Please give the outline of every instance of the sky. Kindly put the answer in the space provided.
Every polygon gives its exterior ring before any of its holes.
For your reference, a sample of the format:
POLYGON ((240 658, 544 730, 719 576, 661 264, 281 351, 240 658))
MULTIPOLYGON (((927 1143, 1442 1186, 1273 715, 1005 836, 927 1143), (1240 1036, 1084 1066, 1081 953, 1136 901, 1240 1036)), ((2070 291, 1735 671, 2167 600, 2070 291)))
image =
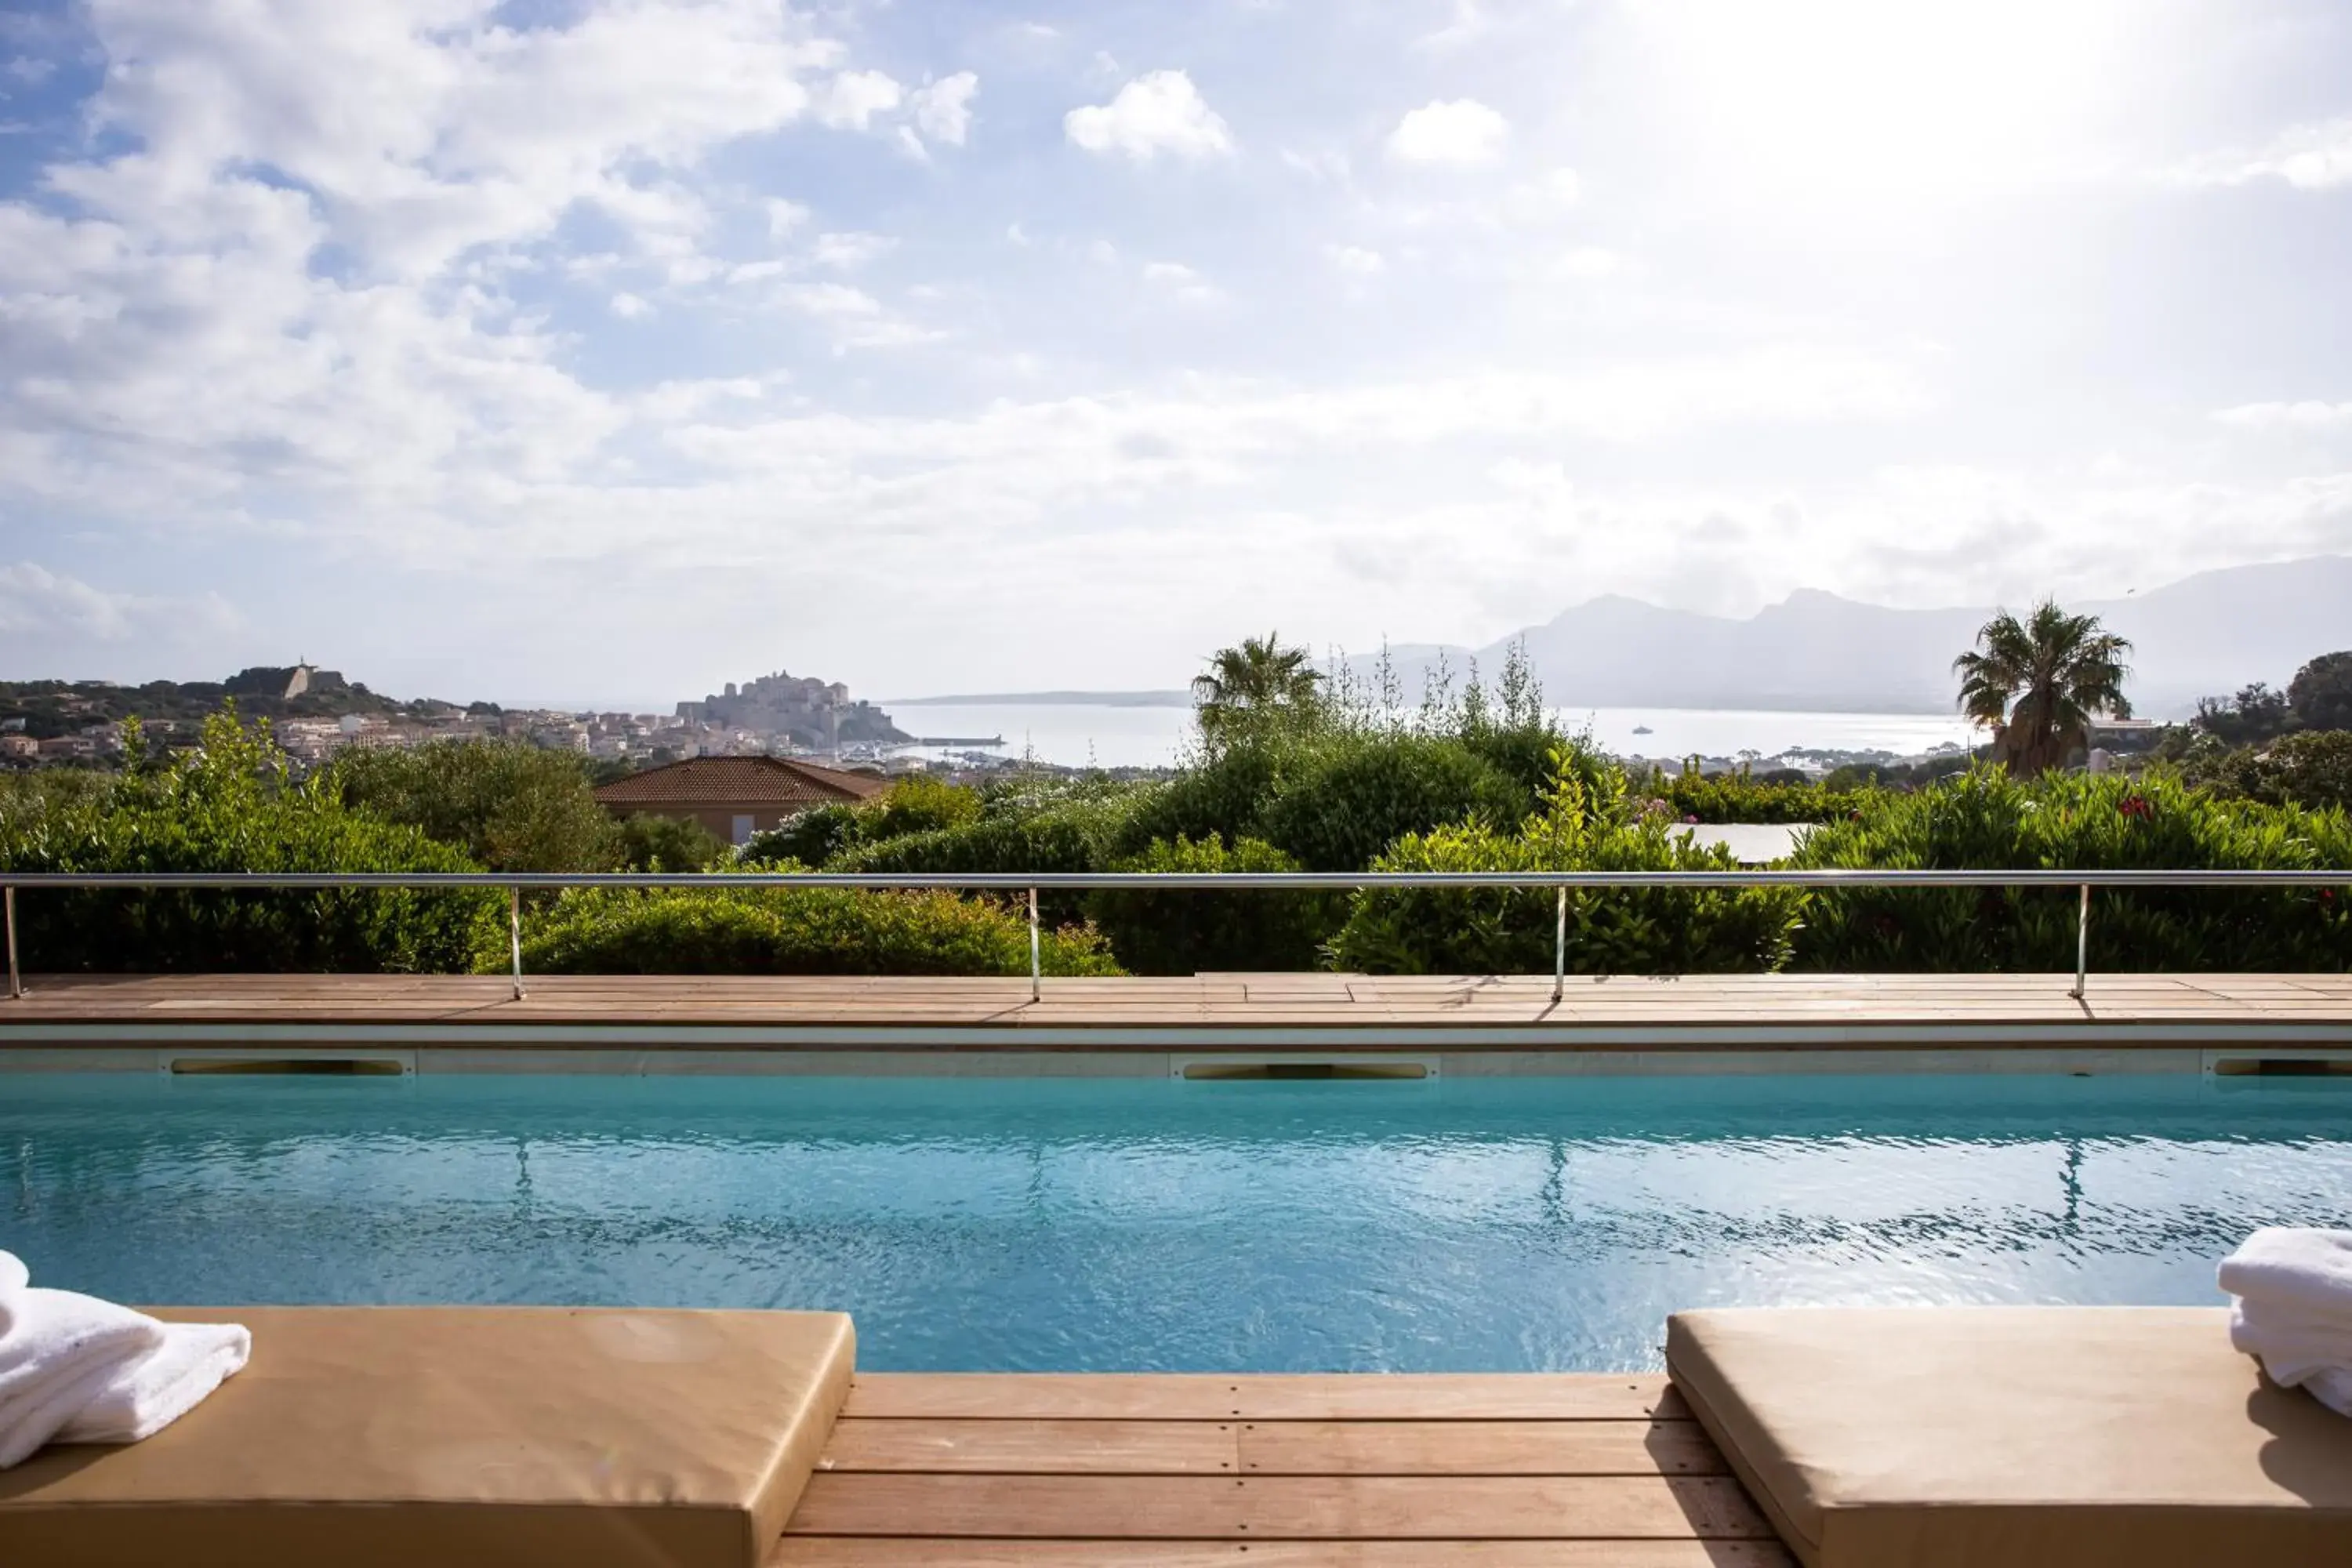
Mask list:
POLYGON ((1181 685, 1210 650, 1255 632, 1361 653, 1388 639, 1482 644, 1602 593, 1742 616, 1803 586, 1905 606, 2116 596, 2214 566, 2352 551, 2352 14, 2340 0, 11 0, 0 8, 0 678, 203 679, 306 658, 394 694, 656 708, 781 667, 873 694, 1181 685))

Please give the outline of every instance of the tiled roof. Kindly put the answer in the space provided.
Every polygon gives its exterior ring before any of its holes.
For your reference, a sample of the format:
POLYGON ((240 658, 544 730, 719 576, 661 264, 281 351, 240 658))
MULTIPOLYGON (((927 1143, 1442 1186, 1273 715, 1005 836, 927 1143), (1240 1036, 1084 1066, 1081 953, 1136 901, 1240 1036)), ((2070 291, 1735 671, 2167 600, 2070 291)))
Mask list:
POLYGON ((691 806, 800 806, 866 800, 890 787, 884 778, 820 766, 793 759, 763 757, 711 757, 691 759, 637 773, 594 790, 599 802, 610 806, 672 805, 691 806))

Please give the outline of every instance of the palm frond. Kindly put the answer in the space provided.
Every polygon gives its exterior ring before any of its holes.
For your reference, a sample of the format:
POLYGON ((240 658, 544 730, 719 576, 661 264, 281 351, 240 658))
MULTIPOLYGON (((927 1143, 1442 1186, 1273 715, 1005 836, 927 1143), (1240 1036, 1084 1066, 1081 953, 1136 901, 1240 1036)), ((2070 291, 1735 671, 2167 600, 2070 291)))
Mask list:
POLYGON ((2130 669, 2124 660, 2132 645, 2105 629, 2095 616, 2068 615, 2052 600, 2043 599, 2024 621, 2007 612, 1999 613, 1979 630, 1977 649, 1958 656, 1952 668, 1960 679, 1958 706, 1972 722, 1995 729, 2001 755, 2013 771, 2029 774, 2063 764, 2071 754, 2086 744, 2090 728, 2099 713, 2126 716, 2130 710, 2123 689, 2130 669))

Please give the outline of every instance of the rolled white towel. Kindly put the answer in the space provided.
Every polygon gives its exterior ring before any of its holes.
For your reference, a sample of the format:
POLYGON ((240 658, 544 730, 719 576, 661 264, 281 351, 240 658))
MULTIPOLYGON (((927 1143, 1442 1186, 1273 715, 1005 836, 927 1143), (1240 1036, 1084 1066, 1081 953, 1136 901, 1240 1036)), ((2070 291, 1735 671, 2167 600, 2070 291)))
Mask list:
POLYGON ((14 1254, 0 1249, 0 1341, 5 1341, 13 1329, 29 1278, 26 1265, 14 1254))
POLYGON ((110 1302, 72 1292, 29 1288, 23 1291, 12 1330, 0 1342, 0 1469, 15 1465, 42 1446, 76 1413, 80 1392, 163 1347, 165 1326, 152 1319, 110 1302))
POLYGON ((2229 1330, 2231 1345, 2241 1352, 2258 1357, 2273 1380, 2289 1387, 2300 1384, 2317 1373, 2331 1368, 2352 1369, 2352 1320, 2320 1317, 2266 1303, 2240 1299, 2233 1301, 2229 1330))
POLYGON ((2254 1232, 2216 1269, 2221 1289, 2252 1302, 2289 1308, 2307 1316, 2336 1317, 2352 1326, 2352 1231, 2291 1227, 2266 1227, 2254 1232))
POLYGON ((139 1441, 164 1428, 203 1401, 226 1379, 245 1367, 250 1352, 250 1331, 243 1325, 166 1323, 163 1347, 131 1362, 92 1373, 74 1412, 51 1439, 62 1443, 122 1444, 139 1441))

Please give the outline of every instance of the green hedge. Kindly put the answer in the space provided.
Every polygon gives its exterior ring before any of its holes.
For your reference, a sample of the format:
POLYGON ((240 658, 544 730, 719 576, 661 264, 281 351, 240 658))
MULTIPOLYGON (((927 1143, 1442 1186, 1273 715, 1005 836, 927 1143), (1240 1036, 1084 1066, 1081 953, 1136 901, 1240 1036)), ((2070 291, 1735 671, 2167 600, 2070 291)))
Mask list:
POLYGON ((971 826, 980 819, 984 805, 979 793, 919 773, 900 779, 878 799, 856 805, 831 805, 805 811, 778 827, 756 834, 743 848, 743 861, 772 864, 792 863, 815 868, 863 847, 904 837, 971 826))
MULTIPOLYGON (((939 892, 867 892, 850 889, 777 888, 645 891, 587 889, 571 890, 527 917, 523 963, 528 973, 593 973, 943 975, 1015 975, 1030 971, 1026 921, 994 903, 939 892)), ((1053 975, 1105 975, 1121 973, 1097 933, 1082 925, 1042 933, 1042 970, 1053 975)), ((510 959, 501 932, 484 931, 473 965, 480 973, 504 972, 510 959)))
POLYGON ((1610 770, 1605 759, 1541 725, 1477 725, 1442 734, 1367 727, 1289 731, 1227 746, 1134 798, 1110 845, 1116 858, 1139 856, 1156 842, 1264 839, 1312 870, 1361 870, 1402 836, 1478 816, 1508 829, 1534 810, 1558 756, 1593 788, 1610 770))
POLYGON ((1310 870, 1336 872, 1365 868, 1403 837, 1477 817, 1500 829, 1512 829, 1535 808, 1536 796, 1492 763, 1451 738, 1412 735, 1336 738, 1295 758, 1260 814, 1258 835, 1310 870))
MULTIPOLYGON (((1567 968, 1577 974, 1769 972, 1785 963, 1798 921, 1800 898, 1785 889, 1668 890, 1572 889, 1568 897, 1567 968)), ((1729 869, 1735 865, 1727 851, 1691 845, 1662 814, 1628 812, 1618 779, 1608 779, 1596 797, 1575 771, 1564 771, 1548 795, 1545 813, 1507 834, 1480 821, 1407 836, 1376 863, 1376 869, 1417 872, 1580 870, 1729 869)), ((1373 889, 1356 893, 1349 918, 1329 946, 1339 968, 1379 973, 1541 973, 1553 968, 1558 895, 1551 889, 1485 889, 1462 890, 1373 889)))
POLYGON ((847 805, 825 805, 802 812, 777 827, 754 833, 740 850, 740 861, 754 865, 790 865, 816 868, 864 842, 859 810, 847 805))
MULTIPOLYGON (((1321 948, 1343 919, 1346 895, 1307 891, 1244 890, 1227 893, 1139 889, 1097 891, 1088 901, 1090 912, 1125 969, 1140 974, 1181 975, 1221 971, 1295 971, 1317 968, 1321 948)), ((1142 855, 1119 863, 1117 870, 1201 874, 1295 871, 1299 868, 1294 859, 1262 841, 1244 838, 1228 849, 1221 838, 1154 844, 1142 855)))
MULTIPOLYGON (((292 784, 286 759, 261 725, 247 731, 230 713, 205 723, 202 746, 163 767, 149 769, 132 735, 132 771, 105 785, 30 810, 19 803, 0 817, 0 864, 22 872, 446 872, 480 869, 458 849, 435 842, 416 827, 392 824, 349 808, 329 784, 292 784)), ((21 959, 35 972, 431 972, 466 969, 478 924, 495 921, 504 903, 495 893, 347 889, 239 893, 214 890, 26 890, 18 896, 21 959)))
POLYGON ((2260 747, 2250 747, 2229 752, 2204 770, 2201 780, 2216 790, 2272 805, 2352 811, 2352 730, 2293 732, 2260 747))
POLYGON ((1156 842, 1223 840, 1229 844, 1256 834, 1265 803, 1272 796, 1280 773, 1276 750, 1269 744, 1230 748, 1208 757, 1163 784, 1147 787, 1133 801, 1112 840, 1112 852, 1120 858, 1143 854, 1156 842))
POLYGON ((513 741, 478 740, 400 749, 355 749, 343 753, 320 784, 349 807, 383 820, 417 827, 437 841, 457 847, 479 865, 499 871, 594 872, 616 869, 625 854, 620 826, 594 797, 584 762, 577 753, 545 749, 513 741))
POLYGON ((1699 775, 1696 773, 1671 775, 1655 770, 1632 785, 1635 795, 1664 801, 1672 816, 1708 824, 1811 824, 1851 817, 1875 791, 1829 789, 1813 783, 1765 782, 1736 774, 1699 775))
MULTIPOLYGON (((1039 871, 1085 872, 1098 869, 1105 864, 1097 825, 1081 812, 1054 811, 1033 815, 988 816, 961 826, 940 828, 853 847, 835 857, 824 868, 831 871, 883 873, 1017 873, 1039 871)), ((1084 913, 1084 894, 1049 891, 1041 896, 1041 914, 1056 926, 1079 921, 1084 913)))
POLYGON ((1495 767, 1519 788, 1527 804, 1519 808, 1522 816, 1543 798, 1563 765, 1575 773, 1589 795, 1602 794, 1616 765, 1591 746, 1589 734, 1567 737, 1548 722, 1525 721, 1512 724, 1466 724, 1454 742, 1495 767))
POLYGON ((982 799, 977 792, 919 773, 902 777, 880 798, 857 808, 860 835, 866 841, 879 841, 911 834, 955 827, 977 822, 982 812, 982 799))
POLYGON ((619 820, 618 847, 621 869, 638 872, 681 873, 705 870, 726 861, 731 853, 728 844, 694 819, 639 812, 619 820))
MULTIPOLYGON (((2343 815, 2217 798, 2167 774, 2050 776, 2022 784, 1999 769, 1982 768, 1930 792, 1871 796, 1855 817, 1808 834, 1790 863, 1796 867, 1865 868, 2346 868, 2352 887, 2352 820, 2343 815)), ((1793 962, 1820 971, 2063 972, 2074 966, 2078 898, 2073 889, 1964 889, 1910 891, 1861 889, 1812 899, 1793 962)), ((2197 970, 2217 973, 2338 971, 2352 962, 2352 903, 2342 890, 2312 889, 2271 892, 2171 889, 2095 893, 2089 959, 2093 968, 2113 972, 2197 970)))

